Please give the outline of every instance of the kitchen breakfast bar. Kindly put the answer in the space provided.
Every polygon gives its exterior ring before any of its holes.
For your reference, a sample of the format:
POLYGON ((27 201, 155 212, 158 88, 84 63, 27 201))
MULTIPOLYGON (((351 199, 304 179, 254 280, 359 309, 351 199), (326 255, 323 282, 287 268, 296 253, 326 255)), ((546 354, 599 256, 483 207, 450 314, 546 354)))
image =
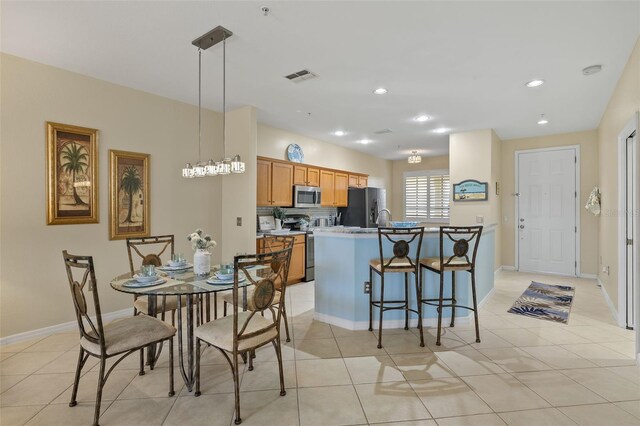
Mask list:
MULTIPOLYGON (((379 244, 377 229, 334 228, 315 232, 315 319, 344 328, 354 330, 366 330, 369 325, 369 296, 365 291, 365 283, 369 281, 369 261, 380 258, 379 244)), ((476 292, 479 305, 490 294, 494 287, 495 226, 485 226, 479 243, 476 261, 476 292)), ((456 276, 456 298, 459 305, 472 306, 470 275, 467 271, 457 271, 456 276)), ((385 300, 404 299, 404 278, 402 273, 388 273, 385 278, 385 300)), ((421 249, 420 258, 439 256, 439 228, 425 228, 421 249)), ((423 270, 423 298, 438 298, 439 275, 423 270)), ((384 313, 383 328, 404 328, 404 313, 400 311, 388 311, 384 313)), ((423 325, 428 326, 437 325, 437 312, 434 306, 423 305, 423 325)), ((473 318, 472 312, 458 308, 456 312, 456 320, 463 324, 473 318)), ((414 277, 410 274, 409 306, 416 308, 416 294, 412 284, 414 277)), ((380 285, 379 277, 374 273, 372 290, 375 299, 379 297, 380 285)), ((445 276, 444 297, 450 297, 451 272, 447 272, 445 276)), ((452 253, 452 242, 444 238, 444 254, 452 253)), ((383 241, 385 257, 392 252, 392 243, 383 241)), ((451 309, 445 308, 443 314, 443 323, 447 323, 451 309)), ((412 312, 410 319, 412 327, 417 324, 417 315, 412 312)), ((374 308, 374 325, 378 320, 378 308, 374 308)))

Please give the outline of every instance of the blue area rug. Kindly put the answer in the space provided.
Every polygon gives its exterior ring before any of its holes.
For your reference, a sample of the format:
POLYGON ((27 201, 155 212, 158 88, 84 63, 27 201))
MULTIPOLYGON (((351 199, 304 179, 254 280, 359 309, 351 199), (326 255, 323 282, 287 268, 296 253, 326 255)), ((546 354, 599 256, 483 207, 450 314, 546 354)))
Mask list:
POLYGON ((551 285, 532 281, 530 285, 509 310, 510 313, 532 317, 567 324, 574 294, 574 287, 567 286, 551 285))

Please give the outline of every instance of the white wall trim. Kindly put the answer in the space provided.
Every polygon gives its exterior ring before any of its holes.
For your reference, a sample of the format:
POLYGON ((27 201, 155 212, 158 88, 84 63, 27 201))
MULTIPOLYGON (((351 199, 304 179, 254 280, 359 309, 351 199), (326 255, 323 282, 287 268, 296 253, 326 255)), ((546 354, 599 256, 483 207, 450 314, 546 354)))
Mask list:
POLYGON ((579 276, 579 278, 592 279, 596 279, 599 277, 595 274, 591 274, 581 273, 579 276))
POLYGON ((499 266, 494 272, 494 279, 502 272, 503 268, 503 266, 499 266))
POLYGON ((600 279, 598 276, 597 281, 606 303, 609 308, 609 309, 614 320, 619 326, 624 327, 624 324, 622 324, 621 325, 619 316, 615 306, 612 301, 608 294, 604 285, 600 279))
MULTIPOLYGON (((38 329, 12 335, 0 338, 0 346, 37 338, 41 337, 45 337, 53 334, 77 330, 78 324, 76 320, 64 323, 38 329)), ((133 316, 133 308, 127 308, 125 309, 104 314, 103 313, 102 318, 105 323, 117 319, 129 316, 133 316)), ((94 316, 91 320, 95 320, 94 316)))
MULTIPOLYGON (((568 145, 561 146, 522 150, 515 150, 514 155, 515 185, 515 192, 519 194, 519 168, 518 155, 522 154, 538 152, 553 151, 573 149, 576 157, 575 180, 575 191, 579 194, 575 198, 575 226, 578 228, 575 236, 575 257, 576 267, 574 276, 579 277, 581 273, 581 253, 580 246, 581 242, 580 201, 581 188, 580 171, 581 160, 580 153, 580 145, 568 145)), ((514 222, 515 230, 515 269, 520 271, 519 264, 519 241, 518 234, 519 200, 519 196, 514 196, 515 210, 514 222)))
POLYGON ((501 268, 504 271, 516 271, 516 267, 511 265, 502 265, 501 268))

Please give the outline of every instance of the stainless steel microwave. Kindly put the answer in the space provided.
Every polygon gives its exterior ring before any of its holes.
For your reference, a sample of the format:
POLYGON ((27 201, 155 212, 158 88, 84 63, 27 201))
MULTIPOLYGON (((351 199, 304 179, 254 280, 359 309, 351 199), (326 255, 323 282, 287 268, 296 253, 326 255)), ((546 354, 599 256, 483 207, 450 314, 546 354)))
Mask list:
POLYGON ((321 190, 319 187, 315 187, 295 185, 294 188, 294 207, 299 208, 313 208, 321 206, 321 190))

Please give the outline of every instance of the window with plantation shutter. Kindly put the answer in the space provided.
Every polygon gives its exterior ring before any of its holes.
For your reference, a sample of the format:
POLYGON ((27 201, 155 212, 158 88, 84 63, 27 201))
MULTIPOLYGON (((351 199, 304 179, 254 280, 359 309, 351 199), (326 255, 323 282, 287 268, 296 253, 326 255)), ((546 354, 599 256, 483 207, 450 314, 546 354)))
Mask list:
POLYGON ((448 171, 444 170, 430 170, 432 171, 409 172, 405 173, 405 215, 405 220, 417 221, 421 222, 426 221, 448 222, 449 218, 450 183, 448 171))

